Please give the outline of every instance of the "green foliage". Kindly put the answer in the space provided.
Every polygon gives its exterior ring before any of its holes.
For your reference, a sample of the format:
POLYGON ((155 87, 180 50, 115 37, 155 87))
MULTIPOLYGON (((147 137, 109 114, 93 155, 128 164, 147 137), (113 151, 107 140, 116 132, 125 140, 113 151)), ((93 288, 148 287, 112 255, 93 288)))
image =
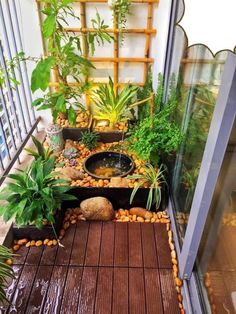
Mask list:
POLYGON ((92 98, 93 101, 96 106, 94 116, 97 119, 105 119, 110 121, 110 126, 113 127, 116 123, 121 121, 125 119, 130 111, 129 107, 138 90, 138 87, 129 85, 125 86, 121 92, 116 95, 114 89, 114 84, 110 76, 108 84, 100 85, 98 89, 93 93, 92 98))
POLYGON ((0 66, 0 87, 4 85, 6 80, 6 74, 10 82, 14 86, 12 86, 13 88, 21 83, 15 78, 15 68, 17 68, 21 62, 25 60, 25 55, 23 52, 19 52, 17 55, 10 60, 6 60, 6 65, 7 73, 6 73, 1 65, 0 66))
POLYGON ((55 65, 56 61, 53 57, 50 56, 45 59, 40 60, 37 64, 35 68, 32 73, 31 80, 31 88, 32 92, 34 92, 39 89, 40 89, 43 91, 45 91, 48 87, 48 85, 50 81, 50 72, 51 68, 55 65))
POLYGON ((150 210, 153 204, 154 205, 155 203, 156 211, 159 207, 161 202, 161 189, 163 184, 167 184, 164 174, 166 170, 166 168, 162 163, 158 169, 156 169, 149 163, 148 163, 144 166, 145 172, 142 174, 138 174, 130 176, 128 176, 128 179, 138 179, 138 183, 137 185, 133 190, 130 199, 130 204, 132 204, 134 198, 139 188, 146 182, 149 186, 149 192, 147 201, 146 205, 146 209, 150 210))
POLYGON ((132 130, 129 140, 130 144, 130 151, 134 151, 140 159, 150 162, 156 166, 159 162, 161 157, 168 155, 170 155, 176 151, 182 139, 181 133, 178 125, 173 120, 173 115, 176 109, 177 101, 173 86, 170 91, 169 98, 166 104, 163 104, 163 78, 161 74, 158 75, 158 87, 154 99, 155 104, 153 117, 149 116, 142 120, 140 122, 137 127, 132 130))
POLYGON ((0 215, 3 216, 4 221, 8 221, 13 218, 18 226, 31 224, 35 224, 39 228, 41 228, 43 219, 47 219, 51 223, 55 223, 54 212, 60 208, 62 201, 76 199, 75 197, 66 193, 70 188, 67 181, 63 179, 55 179, 52 171, 54 167, 54 159, 51 158, 43 163, 41 157, 36 160, 35 159, 27 171, 23 171, 19 170, 17 174, 11 174, 7 176, 12 180, 1 192, 1 199, 7 202, 0 207, 0 215))
POLYGON ((106 31, 109 27, 109 25, 106 25, 103 19, 102 20, 99 14, 97 10, 95 18, 91 19, 92 27, 97 30, 97 31, 93 33, 89 32, 87 34, 87 40, 89 47, 89 49, 93 55, 95 51, 95 40, 99 46, 106 44, 104 43, 106 42, 111 43, 114 39, 114 37, 113 37, 106 32, 106 31))
MULTIPOLYGON (((152 83, 152 73, 149 69, 146 81, 144 87, 139 88, 137 94, 137 98, 142 100, 147 98, 150 97, 151 93, 153 92, 152 83)), ((150 106, 149 102, 147 102, 138 107, 138 120, 140 121, 147 117, 149 117, 150 113, 150 106)))
MULTIPOLYGON (((112 7, 111 5, 113 12, 113 23, 114 21, 118 24, 118 28, 121 30, 126 28, 127 18, 128 15, 130 15, 130 11, 131 1, 129 0, 112 0, 112 7)), ((123 42, 123 34, 121 31, 120 35, 121 43, 123 42)))
POLYGON ((82 142, 85 146, 87 148, 90 150, 94 150, 92 149, 96 148, 99 137, 100 136, 96 133, 89 131, 87 131, 82 133, 82 142))
POLYGON ((9 302, 6 296, 5 288, 6 289, 8 285, 8 279, 14 278, 14 274, 11 266, 10 266, 6 264, 6 260, 12 258, 13 255, 9 249, 2 245, 0 245, 0 302, 1 306, 4 302, 9 302))
MULTIPOLYGON (((42 27, 42 32, 43 36, 46 41, 48 49, 48 57, 38 62, 32 74, 31 83, 31 88, 33 92, 39 89, 44 91, 49 87, 50 77, 50 71, 55 70, 58 76, 59 84, 56 92, 50 92, 42 98, 37 99, 32 104, 40 110, 49 109, 51 110, 54 122, 57 120, 58 114, 60 112, 66 113, 70 124, 74 126, 76 123, 76 115, 75 111, 83 107, 78 101, 89 85, 84 78, 89 74, 90 69, 94 67, 90 61, 84 56, 81 47, 81 38, 76 34, 63 31, 64 25, 68 25, 67 18, 70 17, 79 20, 72 7, 72 1, 66 0, 43 0, 44 6, 42 12, 46 17, 43 22, 42 27), (82 85, 76 88, 69 85, 67 79, 69 75, 77 82, 82 85)), ((93 53, 95 49, 95 39, 99 45, 106 41, 111 43, 112 37, 106 33, 107 27, 97 11, 96 17, 92 21, 93 26, 96 30, 94 33, 84 37, 88 40, 87 46, 90 47, 93 53)))
POLYGON ((37 161, 40 157, 43 162, 49 161, 47 160, 52 157, 53 153, 53 151, 49 148, 46 149, 42 143, 38 140, 37 139, 37 138, 32 135, 31 137, 34 144, 36 148, 36 150, 33 150, 29 148, 25 148, 24 150, 30 155, 34 157, 37 161))

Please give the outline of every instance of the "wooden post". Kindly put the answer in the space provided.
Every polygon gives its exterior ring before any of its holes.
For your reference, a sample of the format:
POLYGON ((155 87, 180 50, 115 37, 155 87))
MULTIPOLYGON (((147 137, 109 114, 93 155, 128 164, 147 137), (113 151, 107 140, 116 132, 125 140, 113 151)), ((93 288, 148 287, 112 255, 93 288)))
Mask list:
MULTIPOLYGON (((114 79, 114 91, 117 96, 118 89, 118 85, 119 69, 119 61, 113 63, 114 79)), ((118 61, 119 53, 119 33, 114 33, 114 45, 113 52, 114 60, 117 58, 118 61)), ((115 15, 114 14, 113 21, 113 29, 117 29, 118 27, 118 23, 115 15)))
MULTIPOLYGON (((152 3, 148 3, 148 8, 147 25, 147 30, 148 30, 152 29, 153 17, 153 7, 152 3)), ((144 54, 145 58, 149 58, 150 50, 150 44, 151 40, 150 33, 146 33, 146 40, 144 54)), ((150 64, 146 63, 144 65, 144 73, 143 80, 145 84, 147 77, 148 73, 148 69, 149 65, 150 64)))
MULTIPOLYGON (((86 15, 85 4, 84 2, 80 2, 80 16, 81 28, 86 28, 86 15)), ((88 58, 88 50, 87 35, 86 33, 82 33, 82 50, 83 56, 84 58, 88 58)), ((90 104, 90 99, 89 94, 86 90, 85 97, 86 108, 89 112, 91 111, 90 104)), ((85 82, 87 83, 89 79, 89 77, 87 74, 85 77, 85 82)))

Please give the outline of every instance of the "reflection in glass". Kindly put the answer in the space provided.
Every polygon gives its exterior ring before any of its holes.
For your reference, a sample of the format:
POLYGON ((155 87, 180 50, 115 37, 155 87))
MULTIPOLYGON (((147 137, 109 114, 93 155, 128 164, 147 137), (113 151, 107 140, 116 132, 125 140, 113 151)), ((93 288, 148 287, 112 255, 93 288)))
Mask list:
POLYGON ((214 194, 200 246, 197 258, 197 272, 204 302, 208 308, 207 312, 211 313, 236 313, 236 121, 234 127, 227 149, 214 194))
POLYGON ((211 53, 205 46, 201 45, 193 46, 187 49, 186 44, 186 39, 183 31, 180 27, 176 26, 173 62, 172 63, 172 71, 178 79, 177 86, 179 94, 178 97, 178 106, 176 114, 176 118, 182 130, 183 138, 181 145, 178 152, 172 175, 172 192, 180 241, 182 243, 184 236, 190 211, 197 180, 213 112, 217 97, 224 65, 227 56, 227 52, 220 52, 214 59, 211 53))

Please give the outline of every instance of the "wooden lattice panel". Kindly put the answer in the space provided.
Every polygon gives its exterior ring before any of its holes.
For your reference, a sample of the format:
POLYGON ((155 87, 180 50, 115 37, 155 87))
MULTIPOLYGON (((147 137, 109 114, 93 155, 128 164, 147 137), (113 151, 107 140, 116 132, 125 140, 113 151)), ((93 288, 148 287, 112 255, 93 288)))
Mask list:
MULTIPOLYGON (((73 2, 79 4, 80 23, 81 23, 80 27, 67 27, 63 30, 66 32, 72 32, 82 34, 82 47, 83 55, 94 64, 103 63, 113 63, 113 79, 116 91, 119 86, 121 86, 129 83, 120 81, 120 65, 126 63, 134 65, 137 64, 143 64, 143 75, 139 77, 141 78, 140 81, 133 82, 129 82, 131 84, 143 86, 146 80, 149 65, 153 63, 154 59, 150 57, 151 37, 156 34, 156 29, 153 28, 153 13, 154 5, 158 3, 158 0, 131 0, 132 3, 137 5, 142 4, 146 4, 147 8, 147 13, 146 28, 133 28, 119 29, 116 20, 113 24, 113 28, 106 29, 106 32, 110 33, 115 39, 111 45, 113 45, 113 56, 95 57, 97 56, 89 56, 85 37, 88 32, 93 32, 96 30, 87 26, 86 15, 86 4, 107 3, 107 0, 76 0, 73 2), (120 56, 119 50, 120 44, 119 33, 121 32, 128 34, 136 34, 145 36, 145 44, 142 57, 130 57, 120 56)), ((92 80, 96 86, 102 82, 96 80, 91 76, 85 78, 85 80, 92 80)), ((52 81, 49 86, 56 87, 58 84, 56 79, 56 75, 54 75, 53 83, 52 81)), ((72 82, 68 85, 77 86, 80 84, 76 82, 72 82)), ((40 12, 41 7, 40 0, 36 0, 40 12)), ((89 97, 86 97, 87 106, 89 101, 89 97)), ((40 23, 42 23, 42 17, 40 17, 40 23)), ((104 48, 104 53, 107 51, 104 48)))

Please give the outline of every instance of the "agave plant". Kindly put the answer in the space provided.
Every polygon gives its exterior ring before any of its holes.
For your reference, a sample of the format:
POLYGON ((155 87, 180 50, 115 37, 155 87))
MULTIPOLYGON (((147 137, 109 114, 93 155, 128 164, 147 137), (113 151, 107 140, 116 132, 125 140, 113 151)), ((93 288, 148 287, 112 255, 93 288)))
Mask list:
POLYGON ((36 148, 36 150, 33 150, 29 148, 25 148, 24 150, 30 155, 34 157, 36 159, 41 158, 42 161, 46 161, 50 158, 52 157, 53 151, 49 148, 45 148, 43 144, 33 136, 31 136, 33 142, 36 148))
POLYGON ((161 166, 157 169, 155 169, 152 164, 148 163, 144 166, 144 173, 142 174, 137 174, 130 176, 128 176, 128 179, 139 179, 137 185, 133 190, 131 194, 130 200, 130 204, 132 204, 134 198, 138 190, 144 183, 148 184, 149 188, 150 188, 146 205, 146 207, 149 211, 154 203, 155 205, 156 211, 159 207, 161 202, 161 189, 163 185, 164 184, 168 185, 167 184, 164 174, 166 170, 166 165, 165 167, 162 163, 161 166))
POLYGON ((2 245, 0 245, 0 304, 3 304, 4 302, 8 302, 5 290, 8 284, 8 279, 13 278, 14 278, 14 273, 13 275, 12 267, 6 264, 6 260, 12 258, 12 254, 10 250, 4 246, 2 245))
POLYGON ((25 171, 20 170, 15 174, 11 174, 7 176, 13 180, 1 191, 0 199, 7 201, 0 208, 0 213, 5 221, 9 221, 11 218, 15 218, 15 221, 18 226, 30 224, 35 224, 37 228, 42 228, 43 219, 47 219, 51 223, 55 223, 54 214, 56 209, 60 209, 62 201, 67 200, 72 200, 76 199, 75 197, 66 193, 70 188, 67 180, 61 179, 55 179, 55 173, 51 173, 54 167, 54 159, 51 158, 43 163, 41 158, 33 161, 33 162, 29 169, 25 171))
POLYGON ((99 135, 96 133, 89 131, 87 131, 82 133, 82 139, 81 137, 82 142, 85 146, 87 148, 90 150, 92 150, 97 146, 98 138, 99 140, 99 135))
POLYGON ((100 85, 98 89, 92 94, 92 99, 96 107, 95 108, 94 116, 96 119, 109 120, 110 122, 110 126, 114 128, 115 124, 125 119, 130 110, 129 106, 131 105, 132 100, 137 93, 138 87, 129 85, 125 86, 121 92, 116 95, 114 88, 114 84, 110 76, 109 79, 109 83, 105 85, 100 85))

